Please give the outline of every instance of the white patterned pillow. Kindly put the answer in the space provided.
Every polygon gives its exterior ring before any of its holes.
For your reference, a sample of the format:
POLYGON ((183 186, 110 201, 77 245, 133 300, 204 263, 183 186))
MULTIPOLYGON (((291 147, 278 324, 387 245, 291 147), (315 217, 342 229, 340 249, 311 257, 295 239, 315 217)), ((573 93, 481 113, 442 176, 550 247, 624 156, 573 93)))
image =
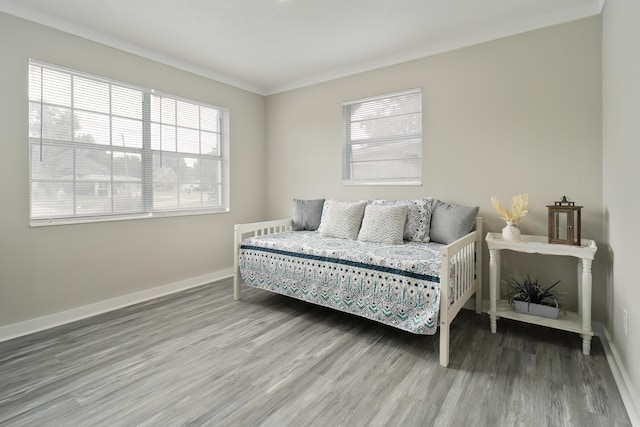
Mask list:
POLYGON ((403 233, 407 215, 408 205, 404 204, 385 206, 371 204, 366 207, 362 224, 358 237, 359 241, 394 244, 402 244, 403 240, 403 233))
POLYGON ((371 202, 375 205, 392 205, 405 204, 409 206, 403 235, 404 240, 420 242, 430 242, 430 228, 433 206, 433 198, 429 197, 424 199, 400 200, 386 200, 376 199, 371 202))
POLYGON ((325 202, 320 225, 318 229, 321 235, 325 237, 334 237, 354 240, 358 237, 358 233, 361 225, 365 207, 367 203, 366 201, 354 202, 343 202, 335 200, 326 200, 325 202))

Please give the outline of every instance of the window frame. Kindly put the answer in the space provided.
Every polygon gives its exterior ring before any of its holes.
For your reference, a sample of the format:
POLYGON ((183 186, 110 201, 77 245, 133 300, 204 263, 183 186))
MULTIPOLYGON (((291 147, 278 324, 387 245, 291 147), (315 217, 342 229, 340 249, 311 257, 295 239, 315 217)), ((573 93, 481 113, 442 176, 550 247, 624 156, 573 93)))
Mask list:
POLYGON ((422 185, 422 148, 423 144, 422 133, 422 88, 417 88, 343 102, 343 113, 344 135, 342 155, 342 184, 346 186, 357 185, 363 185, 384 186, 389 185, 418 186, 422 185), (359 121, 372 121, 389 117, 393 115, 371 117, 367 119, 351 120, 353 106, 380 101, 387 101, 408 96, 415 95, 419 103, 419 111, 405 114, 399 114, 398 117, 403 117, 413 114, 418 114, 419 132, 404 135, 399 133, 389 134, 385 136, 375 136, 368 139, 362 138, 356 141, 351 134, 351 125, 359 121), (368 143, 379 147, 384 144, 401 143, 408 147, 415 140, 419 140, 417 153, 417 157, 406 158, 400 157, 381 160, 364 160, 359 163, 374 162, 388 162, 414 159, 419 173, 414 177, 401 177, 399 169, 391 168, 390 171, 396 172, 395 176, 388 178, 359 178, 355 176, 353 167, 357 162, 353 160, 353 146, 368 143))
MULTIPOLYGON (((30 58, 28 64, 28 80, 29 130, 27 138, 29 146, 29 220, 32 227, 54 225, 125 220, 172 216, 196 215, 229 212, 229 164, 229 109, 211 104, 48 63, 30 58), (175 158, 177 176, 182 163, 184 172, 197 168, 197 178, 191 178, 192 183, 199 183, 196 194, 189 201, 185 196, 181 199, 182 186, 180 176, 170 183, 175 189, 176 207, 162 207, 154 200, 158 181, 154 178, 155 158, 175 158), (127 103, 125 108, 134 108, 140 98, 140 117, 130 119, 139 129, 141 140, 126 146, 123 135, 122 145, 115 143, 116 127, 113 123, 124 118, 118 114, 112 94, 114 90, 132 91, 135 101, 127 103), (153 120, 152 106, 154 97, 197 111, 197 125, 182 125, 177 121, 171 125, 153 120), (41 177, 35 171, 34 162, 42 161, 45 149, 50 150, 68 150, 72 159, 70 165, 71 177, 41 177), (75 106, 74 90, 85 80, 107 86, 109 90, 108 104, 99 107, 109 111, 104 112, 75 106), (38 183, 56 184, 63 188, 73 188, 64 202, 72 204, 65 215, 50 209, 47 215, 47 204, 53 205, 54 197, 51 190, 41 201, 40 208, 46 213, 38 214, 34 209, 34 189, 38 183), (197 143, 192 142, 190 151, 181 146, 176 136, 175 150, 153 147, 153 126, 174 127, 177 136, 180 131, 198 133, 197 143), (105 167, 109 175, 83 181, 79 176, 77 155, 83 150, 110 157, 110 165, 105 167), (79 140, 77 133, 83 126, 77 126, 78 114, 93 114, 108 121, 106 142, 88 141, 79 140), (42 94, 55 86, 44 86, 44 69, 69 78, 69 105, 57 105, 42 94), (77 200, 87 186, 95 186, 95 197, 107 192, 110 200, 103 203, 112 205, 105 211, 78 213, 77 200), (127 158, 139 158, 139 179, 127 173, 124 184, 116 174, 114 158, 121 156, 127 158), (67 110, 67 123, 52 125, 66 135, 56 138, 52 127, 45 132, 47 118, 51 107, 67 110), (118 186, 126 187, 129 192, 139 189, 140 193, 125 199, 126 208, 120 213, 114 206, 115 193, 118 186), (32 120, 39 129, 39 135, 33 136, 32 120), (34 76, 40 79, 39 85, 33 92, 34 76), (205 144, 203 136, 213 137, 213 143, 205 144), (201 169, 205 163, 211 165, 212 169, 201 169), (39 97, 31 96, 39 90, 39 97), (211 150, 205 154, 205 147, 211 150), (202 116, 210 116, 206 121, 202 116)), ((62 163, 50 162, 54 166, 62 163)))

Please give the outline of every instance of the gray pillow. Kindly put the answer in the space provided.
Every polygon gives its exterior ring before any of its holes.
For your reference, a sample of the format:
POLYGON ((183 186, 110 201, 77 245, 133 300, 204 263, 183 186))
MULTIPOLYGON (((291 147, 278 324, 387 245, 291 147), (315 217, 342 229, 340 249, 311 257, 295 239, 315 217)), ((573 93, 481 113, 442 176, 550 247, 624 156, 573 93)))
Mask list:
POLYGON ((449 204, 438 200, 436 202, 432 213, 430 235, 431 241, 444 244, 448 244, 462 237, 470 232, 474 229, 475 219, 479 210, 479 206, 471 207, 449 204))
POLYGON ((325 201, 321 222, 319 229, 320 234, 325 237, 332 237, 355 240, 358 236, 366 204, 366 201, 358 202, 343 202, 329 199, 325 201))
POLYGON ((309 230, 313 231, 317 230, 320 224, 325 199, 303 200, 293 199, 292 208, 293 230, 299 231, 302 230, 309 230))
POLYGON ((391 205, 387 206, 379 205, 367 205, 365 209, 363 221, 358 236, 359 241, 393 244, 403 244, 403 234, 409 206, 405 204, 399 205, 391 205))

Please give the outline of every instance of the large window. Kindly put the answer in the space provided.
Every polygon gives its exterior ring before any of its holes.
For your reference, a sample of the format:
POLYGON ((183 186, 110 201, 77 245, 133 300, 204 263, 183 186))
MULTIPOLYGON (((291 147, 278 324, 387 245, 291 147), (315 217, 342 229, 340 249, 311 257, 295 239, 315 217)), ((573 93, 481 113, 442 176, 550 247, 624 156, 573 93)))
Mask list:
POLYGON ((407 91, 343 103, 346 133, 343 155, 343 184, 395 184, 416 185, 421 184, 422 168, 422 96, 421 89, 407 91))
POLYGON ((225 109, 90 75, 31 60, 29 70, 30 219, 32 225, 101 220, 132 217, 224 211, 228 210, 228 113, 225 109))

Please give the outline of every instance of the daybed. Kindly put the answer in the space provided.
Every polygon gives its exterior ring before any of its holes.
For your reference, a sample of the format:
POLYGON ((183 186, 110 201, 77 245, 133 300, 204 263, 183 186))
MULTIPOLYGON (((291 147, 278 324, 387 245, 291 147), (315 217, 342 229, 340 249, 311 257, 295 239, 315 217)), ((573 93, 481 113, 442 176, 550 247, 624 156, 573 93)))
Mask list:
POLYGON ((293 219, 287 219, 236 225, 234 245, 234 299, 241 299, 241 283, 361 316, 417 334, 432 335, 440 325, 440 364, 445 367, 449 364, 449 338, 451 322, 472 295, 476 293, 476 312, 481 313, 482 219, 476 216, 478 209, 451 205, 429 199, 394 201, 383 200, 352 202, 319 199, 312 201, 294 200, 293 219))

